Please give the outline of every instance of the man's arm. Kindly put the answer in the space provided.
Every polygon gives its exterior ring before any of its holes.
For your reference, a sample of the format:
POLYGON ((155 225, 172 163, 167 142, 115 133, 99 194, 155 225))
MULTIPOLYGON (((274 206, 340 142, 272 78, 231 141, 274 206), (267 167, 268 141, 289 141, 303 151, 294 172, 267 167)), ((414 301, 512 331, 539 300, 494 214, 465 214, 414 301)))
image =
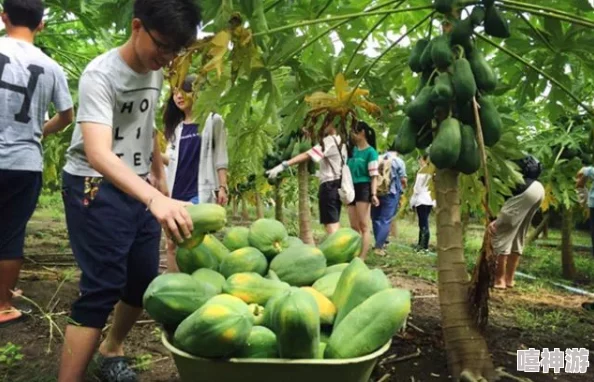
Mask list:
POLYGON ((54 104, 57 114, 44 124, 43 131, 43 136, 44 138, 52 134, 54 134, 62 130, 68 126, 73 122, 74 117, 72 96, 71 96, 66 77, 62 68, 57 65, 53 71, 55 80, 52 95, 52 103, 54 104))
POLYGON ((155 217, 179 242, 183 241, 182 236, 190 239, 193 228, 192 221, 184 207, 185 203, 168 198, 135 173, 119 158, 112 151, 112 132, 110 127, 102 124, 82 122, 81 127, 86 155, 91 166, 119 189, 146 204, 155 217))
POLYGON ((44 124, 43 131, 43 136, 44 138, 52 134, 54 134, 62 130, 68 126, 73 122, 74 117, 74 113, 72 107, 70 109, 60 112, 55 115, 48 121, 44 124))

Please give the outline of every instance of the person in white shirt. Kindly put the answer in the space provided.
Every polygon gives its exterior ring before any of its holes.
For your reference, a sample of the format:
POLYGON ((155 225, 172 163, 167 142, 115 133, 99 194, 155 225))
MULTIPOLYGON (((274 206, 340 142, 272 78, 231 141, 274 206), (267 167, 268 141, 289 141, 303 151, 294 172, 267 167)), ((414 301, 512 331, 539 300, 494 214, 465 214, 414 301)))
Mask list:
POLYGON ((413 193, 410 202, 410 206, 417 212, 419 228, 418 242, 416 248, 418 250, 428 250, 428 247, 430 238, 429 217, 432 209, 435 205, 435 202, 431 196, 429 189, 429 185, 432 179, 430 174, 421 173, 429 163, 429 158, 428 154, 423 154, 419 159, 419 165, 420 167, 416 177, 413 193))
POLYGON ((324 225, 326 232, 329 234, 336 232, 340 227, 340 217, 342 204, 338 192, 341 186, 341 170, 343 165, 347 160, 347 153, 346 144, 342 142, 340 135, 338 134, 334 125, 330 124, 326 128, 322 133, 321 142, 308 151, 298 155, 266 172, 271 180, 276 178, 281 172, 294 165, 312 160, 320 165, 319 175, 320 185, 318 196, 319 206, 320 223, 324 225))

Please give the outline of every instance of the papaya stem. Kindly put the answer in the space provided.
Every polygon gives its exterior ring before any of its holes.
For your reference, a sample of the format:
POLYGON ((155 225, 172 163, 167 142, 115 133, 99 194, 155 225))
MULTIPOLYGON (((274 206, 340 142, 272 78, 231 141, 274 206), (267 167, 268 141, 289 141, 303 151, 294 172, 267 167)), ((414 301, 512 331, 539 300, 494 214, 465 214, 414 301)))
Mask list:
POLYGON ((487 230, 490 223, 490 218, 493 217, 492 211, 490 210, 489 203, 489 196, 491 192, 489 175, 487 163, 487 157, 483 134, 482 129, 482 125, 480 119, 479 110, 478 112, 479 107, 475 97, 474 96, 472 101, 473 109, 476 126, 476 130, 477 140, 479 148, 481 155, 481 161, 483 168, 484 174, 484 178, 486 191, 484 201, 483 201, 486 214, 486 224, 487 230))
POLYGON ((502 4, 501 7, 508 10, 513 11, 518 11, 530 13, 537 16, 541 16, 556 19, 567 22, 583 26, 594 29, 594 23, 586 21, 582 19, 578 19, 571 17, 560 15, 556 13, 547 13, 538 9, 532 8, 525 8, 521 6, 502 4))
POLYGON ((533 31, 541 40, 552 52, 556 54, 557 52, 555 49, 542 33, 531 23, 525 15, 520 12, 517 12, 517 15, 524 20, 524 21, 533 31))
POLYGON ((433 5, 428 5, 424 6, 420 6, 403 9, 378 10, 376 11, 367 11, 356 13, 334 16, 321 19, 306 20, 301 22, 271 29, 253 34, 254 37, 267 34, 271 34, 287 30, 316 24, 348 19, 378 15, 411 12, 422 10, 433 9, 433 5))
MULTIPOLYGON (((331 25, 318 34, 311 40, 301 46, 294 51, 289 53, 284 58, 280 59, 278 63, 273 68, 273 70, 283 66, 286 61, 290 58, 296 55, 301 52, 326 35, 339 27, 349 22, 355 18, 340 21, 331 25)), ((380 9, 392 4, 397 1, 393 1, 386 3, 373 7, 368 10, 370 12, 380 9)), ((396 0, 401 1, 403 0, 396 0)))
MULTIPOLYGON (((366 68, 362 74, 359 78, 357 82, 349 96, 349 98, 347 101, 347 105, 351 101, 356 89, 358 89, 361 83, 365 77, 376 64, 394 47, 398 44, 411 33, 419 27, 435 14, 435 9, 432 12, 422 19, 396 40, 387 48, 369 65, 366 68)), ((424 7, 425 9, 428 7, 424 7)), ((432 6, 429 7, 432 8, 432 6)))
POLYGON ((434 69, 429 78, 427 82, 427 85, 424 86, 426 86, 431 82, 436 74, 440 72, 439 71, 436 67, 436 69, 434 69))
POLYGON ((558 87, 572 99, 586 111, 591 115, 594 116, 594 111, 580 100, 579 97, 574 94, 566 87, 553 77, 549 74, 536 67, 526 60, 515 53, 504 47, 499 45, 488 38, 480 34, 475 33, 476 36, 486 42, 507 54, 511 57, 522 63, 526 66, 540 74, 551 82, 558 87))
MULTIPOLYGON (((346 67, 344 71, 346 73, 350 67, 356 55, 370 35, 385 21, 389 14, 386 14, 381 18, 370 28, 366 34, 361 40, 351 55, 346 67)), ((399 2, 393 9, 399 8, 406 0, 399 0, 399 2)))
POLYGON ((592 20, 570 13, 550 7, 545 7, 539 4, 537 5, 526 3, 510 0, 500 0, 502 8, 504 8, 536 14, 541 16, 555 18, 565 21, 589 27, 594 29, 594 23, 592 20))

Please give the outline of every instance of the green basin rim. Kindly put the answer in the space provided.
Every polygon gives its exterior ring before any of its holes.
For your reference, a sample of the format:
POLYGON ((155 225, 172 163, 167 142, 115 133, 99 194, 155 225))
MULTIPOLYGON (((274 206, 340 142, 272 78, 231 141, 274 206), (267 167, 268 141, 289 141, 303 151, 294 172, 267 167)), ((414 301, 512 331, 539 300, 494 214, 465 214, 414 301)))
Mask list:
POLYGON ((162 332, 162 342, 167 349, 174 354, 181 357, 202 362, 208 362, 219 363, 224 362, 250 364, 292 364, 315 365, 339 365, 360 363, 378 358, 390 348, 392 340, 391 339, 379 349, 372 353, 357 358, 341 359, 274 359, 264 358, 260 359, 246 358, 238 358, 216 359, 197 357, 183 351, 173 346, 169 341, 165 332, 162 332))

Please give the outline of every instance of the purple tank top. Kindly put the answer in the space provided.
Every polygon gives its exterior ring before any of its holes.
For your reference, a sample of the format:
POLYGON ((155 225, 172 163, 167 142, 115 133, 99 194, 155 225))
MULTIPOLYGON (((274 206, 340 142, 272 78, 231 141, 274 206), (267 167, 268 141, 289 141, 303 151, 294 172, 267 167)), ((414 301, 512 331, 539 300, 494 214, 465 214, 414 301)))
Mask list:
POLYGON ((201 137, 198 133, 198 128, 196 124, 185 124, 184 122, 179 143, 179 149, 176 174, 174 186, 172 192, 172 199, 188 201, 198 195, 198 172, 200 160, 200 155, 201 137))

